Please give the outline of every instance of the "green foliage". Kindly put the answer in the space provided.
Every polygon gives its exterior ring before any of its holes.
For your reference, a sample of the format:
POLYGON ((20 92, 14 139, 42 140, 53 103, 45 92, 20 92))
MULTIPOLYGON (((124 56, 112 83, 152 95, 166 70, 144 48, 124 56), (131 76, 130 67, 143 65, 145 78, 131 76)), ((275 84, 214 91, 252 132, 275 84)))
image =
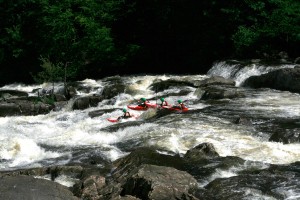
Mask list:
MULTIPOLYGON (((239 26, 237 30, 232 36, 236 49, 238 53, 244 53, 252 49, 254 51, 261 53, 266 50, 269 51, 289 51, 289 49, 293 49, 297 45, 299 45, 300 39, 299 35, 300 33, 300 17, 299 13, 300 7, 300 2, 293 0, 272 0, 264 1, 244 0, 248 16, 244 17, 245 19, 239 26), (249 11, 252 15, 248 15, 249 11)), ((292 50, 290 53, 294 53, 292 50)))
POLYGON ((41 66, 43 70, 44 71, 39 72, 36 76, 33 76, 35 80, 36 81, 41 83, 46 82, 51 82, 62 81, 64 77, 64 69, 62 63, 54 64, 50 62, 49 58, 45 58, 41 57, 40 59, 42 63, 41 66))
POLYGON ((1 68, 0 81, 10 78, 12 82, 27 75, 34 74, 36 80, 60 81, 67 77, 71 79, 85 78, 92 76, 96 77, 103 73, 136 72, 135 68, 143 66, 148 69, 156 67, 167 72, 177 73, 174 67, 182 72, 206 72, 197 66, 208 66, 213 61, 233 56, 248 57, 260 55, 264 52, 273 52, 285 51, 291 56, 299 56, 300 36, 300 2, 296 0, 234 0, 190 1, 174 0, 170 1, 154 0, 145 0, 141 1, 133 0, 40 0, 12 1, 0 1, 0 62, 1 68), (40 57, 45 58, 41 64, 40 57), (12 74, 15 76, 9 76, 5 74, 12 74))
POLYGON ((55 99, 53 95, 49 95, 51 96, 47 96, 43 97, 42 102, 43 100, 43 103, 51 105, 54 105, 55 103, 55 99))

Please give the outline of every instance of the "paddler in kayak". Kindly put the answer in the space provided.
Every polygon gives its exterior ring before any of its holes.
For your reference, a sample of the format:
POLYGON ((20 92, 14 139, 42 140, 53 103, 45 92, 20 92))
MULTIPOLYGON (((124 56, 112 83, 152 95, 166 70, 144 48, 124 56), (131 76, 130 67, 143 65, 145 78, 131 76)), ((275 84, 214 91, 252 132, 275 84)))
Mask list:
POLYGON ((147 107, 149 106, 145 105, 147 104, 145 103, 150 101, 146 100, 146 98, 140 98, 139 102, 142 102, 137 106, 141 106, 146 108, 147 107))
POLYGON ((168 102, 163 98, 160 98, 161 102, 160 106, 163 107, 164 106, 168 106, 168 102))
POLYGON ((188 108, 183 104, 182 100, 178 100, 177 103, 178 101, 178 105, 177 106, 173 106, 173 108, 180 108, 182 110, 188 108))
POLYGON ((132 117, 130 113, 128 112, 126 108, 125 108, 122 110, 124 114, 125 115, 118 117, 118 120, 123 119, 121 118, 126 119, 132 117))

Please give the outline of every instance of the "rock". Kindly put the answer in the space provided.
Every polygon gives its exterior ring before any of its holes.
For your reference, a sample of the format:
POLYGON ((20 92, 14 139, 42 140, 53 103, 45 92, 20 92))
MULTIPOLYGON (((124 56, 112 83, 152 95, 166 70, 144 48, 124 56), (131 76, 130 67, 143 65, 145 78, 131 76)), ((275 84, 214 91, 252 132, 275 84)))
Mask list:
POLYGON ((4 98, 6 99, 20 97, 28 97, 28 93, 23 91, 13 90, 0 90, 0 98, 4 98))
POLYGON ((234 122, 236 124, 249 125, 247 126, 251 125, 252 125, 252 124, 251 120, 250 120, 246 118, 241 117, 237 118, 234 122))
POLYGON ((274 71, 258 76, 252 76, 245 80, 244 84, 242 85, 246 87, 259 88, 270 88, 280 90, 293 92, 300 93, 300 69, 298 68, 284 68, 286 69, 281 69, 274 71))
POLYGON ((2 177, 0 183, 0 199, 11 200, 31 200, 35 199, 52 200, 79 200, 79 198, 75 197, 69 189, 65 186, 59 184, 55 182, 43 179, 37 179, 30 176, 8 176, 6 177, 2 177))
POLYGON ((21 115, 21 110, 19 106, 20 105, 17 105, 13 103, 9 103, 3 102, 5 103, 0 103, 0 117, 10 116, 21 115))
POLYGON ((139 148, 133 151, 128 155, 115 161, 114 162, 113 164, 115 168, 112 173, 113 178, 119 182, 121 182, 127 178, 126 175, 130 173, 130 172, 138 167, 143 164, 159 165, 164 166, 171 166, 177 169, 182 169, 183 167, 183 159, 178 156, 172 156, 168 155, 160 154, 155 150, 150 148, 144 147, 143 148, 139 148))
POLYGON ((105 186, 105 178, 101 176, 95 175, 91 175, 93 176, 90 176, 81 181, 79 185, 80 193, 78 194, 76 194, 82 198, 80 199, 101 199, 99 194, 98 191, 99 190, 105 186))
POLYGON ((75 100, 72 107, 74 110, 79 109, 77 110, 81 110, 91 107, 96 107, 100 101, 104 100, 103 99, 102 97, 97 95, 92 95, 94 96, 90 96, 80 97, 75 100))
POLYGON ((204 88, 205 92, 203 94, 201 98, 201 100, 212 100, 223 99, 227 98, 230 99, 235 98, 242 97, 245 95, 238 89, 240 88, 234 87, 229 87, 214 85, 216 86, 211 86, 204 88))
POLYGON ((184 154, 184 159, 192 161, 197 160, 203 159, 214 158, 219 157, 219 155, 216 151, 213 145, 214 144, 208 143, 202 143, 191 149, 187 151, 185 155, 184 154))
POLYGON ((193 87, 194 87, 194 84, 190 83, 192 82, 185 81, 181 81, 170 79, 171 80, 161 81, 153 83, 149 86, 151 90, 156 92, 160 92, 164 90, 168 89, 172 87, 188 86, 193 87))
POLYGON ((166 167, 153 165, 142 165, 131 173, 132 174, 127 180, 123 187, 121 194, 121 196, 127 195, 131 195, 143 199, 154 199, 158 200, 169 199, 182 199, 183 194, 187 194, 192 193, 196 190, 197 186, 197 181, 189 174, 183 171, 178 170, 170 167, 166 167))
POLYGON ((109 113, 115 110, 116 109, 107 109, 103 110, 96 110, 88 113, 88 115, 92 118, 100 116, 106 113, 109 113))
POLYGON ((196 81, 194 84, 195 87, 206 87, 212 85, 224 85, 235 86, 235 81, 231 79, 227 79, 221 76, 213 76, 211 77, 201 81, 196 81))
POLYGON ((110 99, 120 94, 120 93, 124 93, 125 91, 126 86, 122 83, 116 83, 114 84, 103 87, 105 88, 103 89, 101 95, 103 99, 110 99))

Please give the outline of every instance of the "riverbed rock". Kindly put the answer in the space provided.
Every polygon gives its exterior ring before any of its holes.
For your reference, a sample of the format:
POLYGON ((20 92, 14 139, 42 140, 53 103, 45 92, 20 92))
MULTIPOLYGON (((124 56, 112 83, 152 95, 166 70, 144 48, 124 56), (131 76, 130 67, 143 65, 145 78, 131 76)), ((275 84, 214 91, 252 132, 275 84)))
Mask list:
POLYGON ((188 150, 184 156, 185 159, 191 161, 203 159, 214 158, 219 157, 219 155, 216 151, 213 145, 214 144, 208 143, 202 143, 200 144, 189 150, 188 150))
POLYGON ((201 93, 203 95, 199 98, 202 100, 212 100, 225 99, 229 99, 243 97, 245 96, 241 90, 237 87, 227 86, 216 85, 212 85, 204 88, 199 88, 194 92, 199 95, 196 96, 200 96, 201 93), (200 91, 197 91, 198 90, 200 91))
POLYGON ((101 95, 103 99, 110 99, 120 94, 120 93, 124 93, 126 88, 125 84, 123 83, 121 83, 117 82, 117 83, 105 86, 103 90, 102 91, 101 95))
POLYGON ((161 81, 163 80, 152 83, 149 87, 150 89, 156 92, 160 92, 164 90, 168 89, 172 87, 178 87, 185 86, 194 87, 194 84, 188 81, 182 81, 171 79, 163 81, 161 81))
POLYGON ((261 88, 270 88, 284 91, 288 91, 298 93, 300 93, 300 69, 298 68, 284 68, 286 69, 281 69, 277 70, 258 76, 252 76, 245 80, 243 84, 244 87, 261 88))
POLYGON ((235 81, 231 79, 227 79, 221 76, 212 76, 212 77, 199 81, 195 81, 194 86, 197 87, 206 87, 212 85, 224 85, 235 86, 235 81))
POLYGON ((25 116, 42 114, 46 114, 50 112, 55 107, 54 105, 46 104, 42 102, 33 102, 26 100, 9 100, 11 101, 1 102, 0 103, 0 115, 1 117, 10 116, 25 116))
POLYGON ((27 92, 15 90, 0 90, 0 100, 14 99, 16 98, 23 97, 27 97, 29 96, 27 92))
POLYGON ((177 170, 171 167, 167 167, 152 165, 141 165, 140 167, 132 171, 130 176, 127 180, 123 186, 123 189, 120 196, 128 195, 132 195, 142 199, 154 199, 159 200, 168 199, 173 200, 178 199, 176 200, 182 199, 183 194, 186 194, 192 196, 193 191, 197 188, 197 181, 189 174, 183 171, 177 170))
POLYGON ((0 199, 11 200, 31 200, 35 199, 52 200, 79 200, 79 198, 75 197, 71 191, 65 186, 59 184, 55 182, 43 179, 38 179, 31 176, 7 176, 1 178, 0 185, 0 199))
POLYGON ((86 96, 77 98, 74 102, 72 108, 75 110, 81 110, 86 109, 90 107, 96 107, 100 101, 101 102, 103 100, 102 96, 96 95, 92 95, 90 96, 86 96))

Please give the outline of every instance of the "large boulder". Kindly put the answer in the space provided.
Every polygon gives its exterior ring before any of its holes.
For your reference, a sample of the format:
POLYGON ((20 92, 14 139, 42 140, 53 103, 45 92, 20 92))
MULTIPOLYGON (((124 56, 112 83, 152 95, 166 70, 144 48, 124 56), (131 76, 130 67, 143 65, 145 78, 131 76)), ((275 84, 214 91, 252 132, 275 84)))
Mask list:
POLYGON ((28 97, 28 93, 23 91, 13 90, 0 90, 0 101, 1 99, 5 100, 11 98, 27 97, 28 97))
POLYGON ((216 151, 213 145, 214 144, 208 143, 202 143, 187 151, 185 155, 184 156, 185 159, 190 160, 198 160, 203 159, 214 158, 219 157, 219 155, 216 151))
POLYGON ((65 186, 59 184, 55 182, 43 179, 37 179, 30 176, 7 176, 1 178, 0 185, 0 199, 11 200, 31 200, 35 199, 52 200, 79 200, 79 198, 75 197, 71 191, 65 186))
POLYGON ((195 92, 200 99, 203 100, 211 100, 226 99, 230 99, 235 98, 244 97, 244 93, 237 87, 229 86, 213 85, 203 88, 198 88, 195 92))
POLYGON ((187 86, 194 87, 194 84, 188 81, 182 81, 171 79, 163 81, 159 81, 152 83, 149 87, 150 89, 154 91, 159 92, 163 91, 172 87, 176 87, 187 86))
POLYGON ((103 90, 102 91, 101 95, 103 99, 110 99, 120 94, 120 93, 124 93, 126 88, 125 84, 121 83, 117 83, 113 84, 105 86, 103 90))
POLYGON ((197 186, 197 181, 191 175, 186 172, 175 169, 171 167, 167 167, 152 165, 143 165, 138 168, 132 171, 130 176, 127 180, 123 187, 121 194, 121 196, 127 195, 131 195, 143 199, 151 199, 160 200, 167 199, 174 200, 183 199, 182 197, 185 193, 185 196, 192 196, 191 193, 196 190, 197 186))
POLYGON ((287 68, 285 69, 281 69, 274 71, 258 76, 252 76, 245 80, 244 84, 242 85, 246 87, 259 88, 270 88, 280 90, 293 92, 300 93, 300 68, 287 68))
POLYGON ((0 115, 1 117, 10 116, 20 116, 18 115, 26 116, 31 115, 46 114, 50 112, 56 106, 49 104, 48 104, 41 102, 34 102, 26 100, 13 100, 8 101, 0 103, 0 115))
POLYGON ((73 109, 76 110, 81 110, 86 109, 90 107, 95 107, 99 104, 98 103, 102 101, 104 99, 101 96, 97 95, 91 95, 93 96, 88 96, 80 97, 75 100, 73 104, 73 109))

